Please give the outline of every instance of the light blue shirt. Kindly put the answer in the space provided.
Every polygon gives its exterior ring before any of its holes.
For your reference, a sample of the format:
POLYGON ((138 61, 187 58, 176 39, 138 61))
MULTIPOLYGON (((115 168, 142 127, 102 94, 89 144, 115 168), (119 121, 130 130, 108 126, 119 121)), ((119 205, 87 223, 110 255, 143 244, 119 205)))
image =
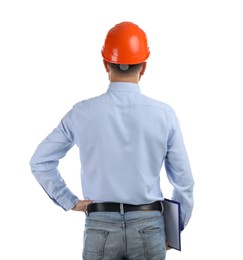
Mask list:
POLYGON ((102 95, 77 103, 63 118, 58 126, 38 146, 30 162, 32 172, 38 181, 53 201, 66 210, 73 208, 78 199, 66 185, 57 168, 60 159, 76 144, 80 152, 82 189, 84 198, 99 202, 113 202, 133 204, 145 204, 164 199, 160 186, 160 171, 164 162, 168 178, 174 189, 172 200, 173 199, 181 202, 181 218, 183 227, 187 224, 190 218, 193 206, 193 187, 194 183, 189 162, 179 124, 175 113, 170 106, 141 94, 139 85, 132 83, 111 82, 108 91, 102 95))

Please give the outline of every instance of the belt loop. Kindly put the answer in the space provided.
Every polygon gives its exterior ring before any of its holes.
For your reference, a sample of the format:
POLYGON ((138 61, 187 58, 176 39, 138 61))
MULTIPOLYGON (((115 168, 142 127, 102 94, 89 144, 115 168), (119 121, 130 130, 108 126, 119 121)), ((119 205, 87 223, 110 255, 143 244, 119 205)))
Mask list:
POLYGON ((87 205, 84 212, 87 218, 89 215, 88 207, 87 205))
POLYGON ((161 214, 163 214, 164 210, 163 201, 160 201, 161 207, 161 214))
POLYGON ((87 210, 84 212, 87 218, 89 216, 89 212, 87 210))
POLYGON ((122 214, 123 216, 124 212, 124 204, 122 203, 120 203, 120 214, 122 214))

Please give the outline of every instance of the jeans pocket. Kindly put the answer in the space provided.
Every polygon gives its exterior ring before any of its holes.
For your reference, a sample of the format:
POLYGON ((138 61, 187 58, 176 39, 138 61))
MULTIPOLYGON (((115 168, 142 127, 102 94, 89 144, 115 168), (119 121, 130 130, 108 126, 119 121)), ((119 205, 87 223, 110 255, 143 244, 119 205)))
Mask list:
POLYGON ((147 260, 148 259, 165 259, 166 252, 165 241, 165 236, 162 227, 150 226, 151 227, 146 227, 140 230, 139 229, 139 233, 143 243, 144 251, 147 260))
POLYGON ((105 244, 109 233, 109 231, 96 229, 86 229, 84 233, 84 242, 83 255, 83 259, 92 260, 90 259, 97 260, 103 259, 104 251, 105 244))

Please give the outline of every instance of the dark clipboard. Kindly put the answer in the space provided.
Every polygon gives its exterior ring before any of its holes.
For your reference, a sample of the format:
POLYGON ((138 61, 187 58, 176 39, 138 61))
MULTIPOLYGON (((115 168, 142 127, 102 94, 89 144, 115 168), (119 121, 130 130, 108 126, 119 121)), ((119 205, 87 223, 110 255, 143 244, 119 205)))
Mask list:
POLYGON ((164 211, 163 215, 164 217, 165 229, 166 239, 169 246, 170 247, 177 250, 181 251, 181 231, 180 226, 181 228, 180 215, 180 203, 176 201, 167 199, 164 199, 163 203, 164 207, 164 211))

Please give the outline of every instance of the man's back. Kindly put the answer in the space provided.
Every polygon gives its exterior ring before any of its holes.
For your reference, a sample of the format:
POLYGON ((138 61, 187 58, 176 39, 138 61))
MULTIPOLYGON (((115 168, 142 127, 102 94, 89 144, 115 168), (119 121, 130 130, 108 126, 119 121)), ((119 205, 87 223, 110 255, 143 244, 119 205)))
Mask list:
POLYGON ((109 201, 122 203, 139 204, 149 203, 163 199, 160 188, 160 172, 162 164, 167 152, 167 147, 170 135, 174 130, 175 122, 174 114, 171 108, 165 104, 142 95, 138 85, 130 83, 112 82, 106 94, 77 103, 72 110, 63 121, 67 131, 73 132, 74 142, 80 147, 80 156, 82 168, 81 174, 83 187, 83 193, 85 198, 95 201, 109 201))

